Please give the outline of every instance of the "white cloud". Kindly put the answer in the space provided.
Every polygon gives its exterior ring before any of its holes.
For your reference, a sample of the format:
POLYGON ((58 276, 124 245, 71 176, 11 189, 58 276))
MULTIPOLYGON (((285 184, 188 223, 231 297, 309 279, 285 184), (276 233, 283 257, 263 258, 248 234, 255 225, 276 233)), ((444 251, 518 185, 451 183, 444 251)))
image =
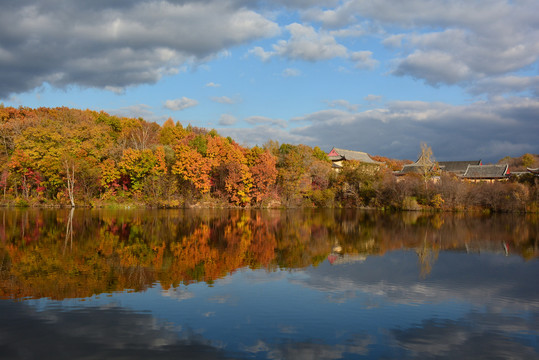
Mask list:
POLYGON ((284 77, 296 77, 301 75, 301 71, 299 69, 293 68, 287 68, 283 70, 282 75, 284 77))
POLYGON ((486 93, 490 95, 497 95, 509 93, 531 92, 535 97, 539 97, 539 76, 529 76, 531 77, 509 75, 498 77, 488 78, 477 81, 469 90, 472 94, 481 94, 486 93))
POLYGON ((467 65, 452 54, 446 52, 434 51, 427 52, 417 51, 398 63, 397 67, 392 73, 399 76, 408 75, 419 79, 423 79, 429 84, 435 86, 443 83, 448 84, 455 84, 469 79, 473 74, 471 70, 467 65))
POLYGON ((336 37, 355 37, 357 38, 365 35, 368 32, 360 25, 355 25, 353 26, 341 29, 330 31, 330 34, 336 37))
POLYGON ((379 95, 370 94, 365 97, 364 96, 364 100, 368 101, 369 102, 378 102, 382 100, 383 96, 379 95))
POLYGON ((180 111, 198 105, 198 101, 185 97, 180 98, 171 100, 166 100, 164 104, 164 107, 170 110, 175 111, 180 111))
MULTIPOLYGON (((330 32, 323 30, 318 31, 313 26, 296 23, 285 26, 291 37, 287 40, 280 40, 274 44, 272 51, 267 51, 260 47, 256 47, 250 50, 249 53, 259 57, 262 61, 268 61, 271 57, 278 56, 284 57, 293 60, 301 60, 313 62, 340 58, 347 59, 354 63, 356 68, 373 70, 379 63, 377 60, 373 59, 373 53, 367 50, 363 51, 350 52, 344 45, 340 44, 336 41, 335 36, 352 36, 353 29, 346 29, 330 32)), ((287 70, 282 74, 285 76, 289 75, 287 70)), ((354 31, 359 31, 357 27, 354 31)))
POLYGON ((236 124, 238 120, 237 119, 235 116, 228 114, 222 114, 220 117, 219 121, 219 125, 224 126, 230 126, 236 124))
POLYGON ((138 118, 142 118, 147 121, 158 122, 164 122, 167 117, 156 115, 152 109, 152 107, 146 104, 136 104, 133 105, 116 109, 109 109, 105 111, 111 114, 124 117, 138 118))
POLYGON ((378 61, 372 58, 373 53, 370 51, 360 51, 351 53, 349 57, 349 59, 355 63, 355 67, 358 68, 363 69, 367 69, 371 70, 375 68, 379 63, 378 61))
POLYGON ((486 77, 501 76, 523 69, 539 60, 539 29, 536 25, 537 21, 533 14, 539 13, 539 2, 525 1, 508 2, 504 0, 492 0, 439 2, 427 0, 416 0, 397 3, 387 0, 382 0, 375 3, 352 1, 346 2, 348 6, 368 17, 391 26, 399 25, 405 29, 409 27, 414 31, 407 34, 390 35, 382 42, 388 46, 401 47, 410 53, 398 60, 394 75, 407 75, 424 80, 431 85, 444 84, 459 84, 464 86, 486 77))
POLYGON ((105 86, 104 89, 112 92, 118 95, 121 95, 125 93, 125 88, 121 87, 109 86, 105 86))
POLYGON ((245 128, 231 127, 225 127, 216 129, 219 133, 225 136, 230 136, 241 144, 245 144, 249 146, 262 145, 271 140, 276 140, 280 143, 301 144, 309 144, 316 143, 317 139, 315 137, 311 137, 294 134, 282 128, 269 125, 257 125, 259 126, 245 128))
POLYGON ((55 87, 64 87, 71 84, 88 87, 117 89, 132 85, 154 83, 164 76, 176 73, 182 65, 204 60, 221 53, 230 47, 277 34, 280 29, 276 23, 234 1, 211 0, 205 1, 186 0, 179 2, 148 0, 113 2, 70 2, 68 7, 63 1, 43 0, 29 5, 23 1, 13 3, 0 14, 0 41, 1 46, 0 87, 0 97, 6 97, 10 94, 27 91, 48 82, 55 87))
POLYGON ((275 126, 283 128, 285 128, 287 125, 285 121, 281 119, 273 119, 268 117, 260 116, 252 116, 245 119, 246 122, 253 125, 260 125, 262 124, 271 126, 275 126))
POLYGON ((275 54, 274 52, 266 51, 261 47, 257 46, 247 52, 249 53, 247 54, 252 54, 260 58, 262 61, 267 62, 275 54))
POLYGON ((326 32, 318 32, 311 26, 304 25, 297 23, 293 23, 285 27, 290 32, 291 36, 289 40, 281 40, 273 46, 275 54, 291 59, 299 59, 309 61, 327 60, 337 57, 347 57, 347 50, 345 46, 338 44, 333 36, 326 32))
MULTIPOLYGON (((517 71, 527 70, 539 61, 539 29, 536 25, 539 11, 539 2, 531 0, 513 1, 500 0, 454 1, 432 0, 413 0, 401 2, 390 0, 369 1, 355 0, 345 0, 336 6, 314 7, 303 11, 304 19, 320 24, 323 29, 335 29, 327 34, 338 36, 356 32, 360 36, 383 36, 382 44, 389 48, 399 50, 398 58, 394 62, 393 75, 408 76, 422 80, 431 85, 454 84, 465 87, 473 86, 475 91, 483 90, 491 93, 485 86, 490 78, 514 76, 517 71), (481 82, 482 86, 474 86, 477 82, 481 82)), ((363 68, 372 69, 377 63, 361 61, 358 65, 363 68)), ((347 50, 348 56, 352 58, 353 51, 347 50)), ((496 92, 501 89, 498 81, 496 92)), ((321 29, 318 34, 325 34, 321 29)), ((529 91, 535 92, 533 86, 529 91)))
MULTIPOLYGON (((287 132, 282 128, 272 126, 272 119, 257 117, 247 119, 250 124, 260 124, 255 128, 242 128, 228 129, 227 134, 245 143, 253 145, 263 144, 269 140, 276 140, 280 142, 301 143, 329 150, 338 143, 342 148, 360 149, 369 153, 399 158, 415 158, 421 141, 431 145, 438 159, 481 158, 486 161, 496 161, 505 155, 520 156, 524 152, 539 153, 539 147, 535 134, 539 133, 539 123, 536 118, 539 111, 539 99, 500 98, 486 102, 477 102, 466 105, 455 105, 439 102, 407 101, 393 101, 383 107, 359 112, 346 108, 347 102, 337 101, 333 104, 341 108, 326 109, 290 119, 292 125, 287 132)), ((370 96, 374 102, 378 96, 370 96)))
POLYGON ((388 47, 396 48, 400 48, 402 45, 403 40, 406 36, 403 34, 398 34, 394 35, 391 35, 385 38, 382 42, 382 44, 388 47))
POLYGON ((216 88, 221 86, 220 84, 212 82, 207 83, 205 86, 208 87, 216 88))
POLYGON ((334 101, 329 101, 327 102, 328 106, 329 106, 333 108, 339 107, 347 110, 351 112, 354 112, 358 110, 359 106, 360 105, 355 104, 351 104, 349 101, 345 100, 332 100, 334 101))
POLYGON ((311 8, 303 12, 303 17, 307 20, 321 23, 324 28, 328 28, 332 29, 341 28, 354 22, 355 22, 356 18, 355 14, 347 11, 343 11, 342 8, 332 9, 311 8))
POLYGON ((222 96, 218 97, 212 97, 211 100, 218 103, 225 104, 233 104, 237 102, 237 100, 231 98, 226 96, 222 96))

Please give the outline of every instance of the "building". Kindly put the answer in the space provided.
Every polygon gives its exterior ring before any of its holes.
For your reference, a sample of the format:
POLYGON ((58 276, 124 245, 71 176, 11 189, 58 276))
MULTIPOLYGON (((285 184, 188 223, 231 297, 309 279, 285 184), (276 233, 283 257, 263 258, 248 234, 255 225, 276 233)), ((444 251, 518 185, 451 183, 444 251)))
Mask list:
POLYGON ((528 172, 537 176, 539 176, 539 168, 527 168, 527 170, 528 172))
POLYGON ((439 170, 443 172, 451 173, 461 177, 466 171, 469 165, 482 165, 482 160, 464 161, 444 161, 436 162, 429 159, 424 159, 420 155, 420 157, 415 163, 409 164, 404 165, 402 170, 394 173, 395 175, 400 176, 410 174, 423 174, 427 171, 428 172, 436 172, 439 170))
POLYGON ((412 174, 436 173, 438 169, 437 163, 436 162, 424 157, 422 154, 415 162, 411 164, 407 164, 403 166, 402 170, 393 172, 397 176, 402 176, 412 174))
POLYGON ((474 160, 472 161, 439 161, 438 164, 440 170, 460 176, 465 173, 469 165, 482 165, 482 160, 474 160))
POLYGON ((507 164, 503 164, 501 165, 468 165, 468 166, 465 172, 462 176, 463 179, 474 182, 485 181, 489 182, 500 181, 504 181, 508 179, 510 174, 509 169, 507 164))
POLYGON ((336 171, 340 171, 343 166, 343 162, 351 160, 357 161, 361 164, 366 164, 378 167, 383 163, 374 160, 365 152, 354 151, 336 148, 334 147, 328 154, 329 159, 332 161, 332 166, 336 171))

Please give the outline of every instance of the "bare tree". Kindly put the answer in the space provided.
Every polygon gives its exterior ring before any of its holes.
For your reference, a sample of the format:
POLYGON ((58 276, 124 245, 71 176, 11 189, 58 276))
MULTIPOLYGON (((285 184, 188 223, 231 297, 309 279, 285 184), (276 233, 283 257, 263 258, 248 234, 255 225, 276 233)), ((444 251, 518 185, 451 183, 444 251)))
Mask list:
POLYGON ((428 186, 428 183, 432 178, 438 174, 438 165, 433 155, 432 149, 425 143, 421 143, 421 152, 418 161, 421 178, 424 180, 426 190, 428 186))
POLYGON ((64 160, 64 164, 66 172, 66 177, 67 185, 66 183, 67 190, 71 205, 71 207, 75 207, 74 195, 75 177, 75 162, 72 160, 65 159, 67 160, 64 160))

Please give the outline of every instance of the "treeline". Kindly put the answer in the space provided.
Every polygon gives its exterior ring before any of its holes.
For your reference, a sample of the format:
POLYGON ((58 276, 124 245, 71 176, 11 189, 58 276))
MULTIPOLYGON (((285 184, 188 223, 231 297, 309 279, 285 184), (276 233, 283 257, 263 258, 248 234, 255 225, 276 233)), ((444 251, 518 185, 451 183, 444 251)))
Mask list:
POLYGON ((13 108, 0 106, 0 186, 2 204, 22 206, 100 206, 111 203, 132 203, 155 207, 229 207, 368 207, 400 209, 430 208, 445 209, 468 209, 485 208, 496 211, 536 211, 538 199, 537 181, 533 178, 508 184, 468 184, 446 176, 439 183, 425 184, 412 176, 398 182, 391 171, 401 163, 385 158, 387 165, 380 168, 348 162, 340 173, 334 172, 329 158, 320 148, 303 145, 281 144, 273 141, 251 148, 242 146, 229 137, 220 136, 217 132, 168 120, 162 126, 141 119, 112 116, 104 112, 63 108, 13 108))

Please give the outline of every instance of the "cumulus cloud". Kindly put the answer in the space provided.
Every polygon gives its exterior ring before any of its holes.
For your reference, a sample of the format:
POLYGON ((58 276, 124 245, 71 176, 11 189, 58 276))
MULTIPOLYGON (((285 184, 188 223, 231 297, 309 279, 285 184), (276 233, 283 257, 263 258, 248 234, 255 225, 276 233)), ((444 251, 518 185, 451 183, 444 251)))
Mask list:
POLYGON ((258 57, 264 62, 266 62, 270 60, 270 59, 274 54, 273 52, 269 51, 265 51, 262 47, 258 46, 256 46, 248 51, 248 54, 250 54, 254 55, 258 57))
POLYGON ((140 118, 140 117, 148 121, 158 122, 162 122, 166 120, 165 116, 158 115, 153 111, 152 107, 146 104, 135 104, 130 106, 115 109, 111 109, 105 110, 110 114, 123 117, 140 118))
POLYGON ((220 117, 219 121, 219 125, 224 126, 230 126, 236 124, 238 120, 237 119, 235 116, 228 114, 222 114, 220 117))
POLYGON ((487 94, 494 96, 509 93, 514 93, 529 92, 536 97, 539 97, 539 76, 528 76, 530 77, 509 75, 505 76, 483 79, 478 81, 468 90, 473 94, 487 94))
POLYGON ((198 105, 198 101, 185 97, 180 98, 171 100, 166 100, 164 104, 164 107, 170 110, 174 111, 178 111, 186 109, 198 105))
POLYGON ((333 9, 311 8, 305 11, 303 15, 306 20, 320 22, 323 26, 323 27, 332 29, 341 28, 347 25, 351 24, 355 22, 356 18, 355 14, 350 12, 342 11, 342 8, 333 9))
MULTIPOLYGON (((489 77, 507 76, 533 65, 539 60, 539 30, 535 14, 539 13, 539 2, 529 0, 510 2, 503 0, 458 1, 426 0, 414 0, 402 2, 387 0, 372 2, 357 0, 346 0, 335 6, 317 7, 307 9, 302 13, 305 19, 318 23, 325 29, 335 29, 330 33, 335 35, 346 30, 360 28, 364 31, 358 35, 373 34, 378 26, 382 26, 383 45, 401 50, 399 57, 395 59, 392 74, 399 76, 409 76, 423 80, 430 85, 455 84, 466 86, 489 77)), ((485 89, 484 85, 473 88, 477 91, 485 89)), ((371 69, 372 64, 365 67, 371 69)))
POLYGON ((399 46, 406 44, 411 53, 398 60, 394 75, 409 75, 413 77, 423 79, 428 83, 434 85, 443 83, 447 84, 464 83, 492 76, 499 76, 523 69, 539 60, 539 29, 536 25, 536 20, 530 14, 539 12, 539 3, 527 1, 509 3, 504 1, 445 2, 436 7, 436 2, 420 0, 400 3, 384 0, 375 4, 355 1, 350 2, 350 6, 365 15, 382 22, 393 25, 399 24, 405 28, 410 26, 423 27, 424 31, 389 36, 384 41, 384 45, 399 46))
POLYGON ((296 23, 292 23, 286 27, 291 36, 289 40, 281 40, 273 46, 274 53, 290 59, 299 59, 309 61, 315 61, 331 59, 337 57, 347 57, 347 48, 340 44, 338 44, 333 36, 326 32, 318 32, 311 26, 296 23))
POLYGON ((327 103, 329 107, 333 108, 337 108, 337 107, 345 109, 349 111, 357 111, 359 107, 357 104, 351 104, 349 101, 340 99, 342 100, 338 100, 328 101, 327 103))
POLYGON ((377 66, 379 62, 376 60, 372 58, 373 53, 370 51, 360 51, 351 53, 349 57, 349 59, 355 63, 355 67, 357 68, 364 69, 368 69, 372 70, 373 69, 377 66))
POLYGON ((260 116, 252 116, 245 119, 246 122, 253 125, 261 125, 261 124, 280 127, 284 129, 287 125, 285 121, 281 119, 273 119, 268 117, 260 116))
POLYGON ((270 119, 259 117, 249 119, 250 124, 260 124, 255 128, 243 128, 229 129, 227 134, 245 143, 253 145, 262 144, 270 140, 319 146, 327 151, 337 144, 341 147, 397 158, 415 159, 421 142, 430 144, 438 160, 447 160, 480 158, 487 162, 494 162, 507 155, 519 156, 526 152, 539 153, 539 147, 535 134, 539 133, 539 123, 536 118, 539 111, 539 100, 526 98, 497 98, 489 101, 481 101, 465 105, 454 105, 442 102, 400 101, 389 102, 382 107, 357 112, 345 102, 340 101, 327 103, 330 108, 290 119, 291 126, 286 130, 273 127, 270 119))
POLYGON ((99 2, 42 0, 30 3, 22 1, 5 4, 0 15, 0 97, 4 98, 10 94, 27 91, 46 83, 59 87, 74 84, 85 87, 120 89, 128 86, 156 82, 163 76, 176 73, 182 64, 202 60, 215 55, 229 47, 276 34, 279 30, 278 25, 272 21, 234 1, 185 1, 179 2, 163 1, 99 2))
POLYGON ((382 100, 383 96, 379 95, 370 94, 363 98, 368 102, 372 103, 374 102, 378 102, 382 100))
POLYGON ((221 86, 220 84, 212 82, 207 83, 205 86, 207 87, 211 87, 216 88, 221 86))
POLYGON ((225 104, 233 104, 237 102, 238 101, 227 96, 221 96, 219 97, 212 97, 211 100, 218 103, 225 104))
POLYGON ((282 75, 284 77, 296 77, 301 75, 301 71, 299 69, 293 68, 287 68, 283 70, 282 75))
POLYGON ((402 42, 405 36, 404 34, 398 34, 394 35, 391 35, 385 38, 382 42, 382 44, 388 47, 393 48, 399 48, 402 46, 402 42))
POLYGON ((263 61, 267 61, 273 57, 278 56, 286 58, 290 60, 300 60, 312 62, 328 60, 336 58, 340 58, 347 59, 355 63, 356 68, 371 70, 377 66, 379 62, 373 58, 373 53, 368 50, 352 52, 345 46, 337 42, 336 36, 351 36, 350 29, 344 29, 340 31, 329 32, 325 30, 318 30, 313 27, 314 26, 296 23, 285 26, 290 34, 289 40, 280 40, 274 44, 271 51, 267 51, 258 46, 251 49, 248 53, 257 56, 263 61))
POLYGON ((282 128, 269 125, 257 125, 257 126, 245 128, 233 127, 226 127, 215 129, 224 136, 229 136, 236 140, 239 144, 245 144, 249 146, 262 145, 266 143, 270 140, 276 140, 280 143, 301 144, 311 144, 316 143, 317 139, 316 138, 302 135, 294 134, 282 128))

